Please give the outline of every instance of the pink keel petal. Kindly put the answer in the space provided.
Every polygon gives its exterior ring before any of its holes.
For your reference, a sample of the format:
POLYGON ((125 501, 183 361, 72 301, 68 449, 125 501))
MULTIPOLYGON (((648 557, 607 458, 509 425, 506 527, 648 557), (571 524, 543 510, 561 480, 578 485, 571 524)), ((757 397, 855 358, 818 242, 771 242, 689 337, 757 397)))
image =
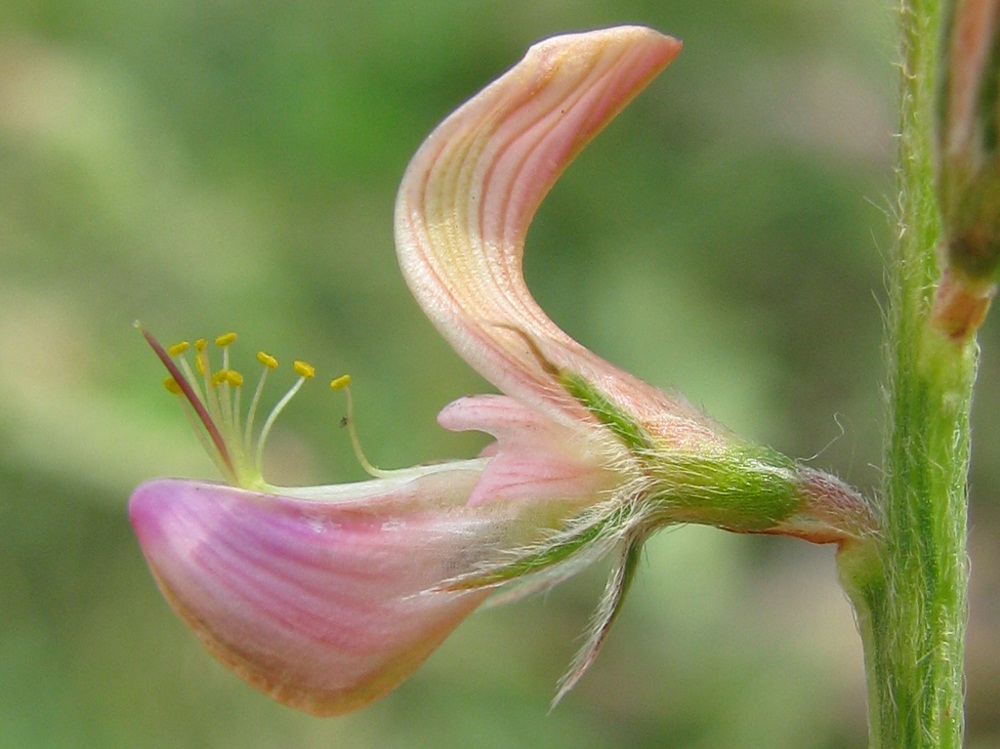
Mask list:
MULTIPOLYGON (((481 602, 487 593, 430 593, 426 592, 458 573, 504 529, 493 516, 458 506, 432 504, 415 495, 410 512, 371 511, 362 502, 325 503, 251 493, 218 485, 164 479, 142 485, 132 496, 129 513, 147 560, 166 597, 214 655, 256 687, 280 701, 317 714, 337 714, 361 707, 391 690, 410 674, 466 615, 481 602)), ((467 496, 475 477, 457 477, 456 488, 467 496)), ((394 492, 411 494, 425 487, 409 486, 394 492)))

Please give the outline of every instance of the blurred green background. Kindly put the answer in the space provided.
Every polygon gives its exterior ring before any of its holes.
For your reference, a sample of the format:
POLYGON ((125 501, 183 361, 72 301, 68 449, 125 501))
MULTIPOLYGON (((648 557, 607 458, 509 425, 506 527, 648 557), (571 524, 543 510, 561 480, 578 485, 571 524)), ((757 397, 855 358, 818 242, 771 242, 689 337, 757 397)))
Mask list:
MULTIPOLYGON (((484 439, 440 431, 433 416, 450 399, 485 388, 421 317, 396 268, 391 229, 394 192, 409 157, 436 123, 545 35, 624 22, 646 23, 685 40, 683 55, 574 163, 543 206, 529 236, 527 274, 539 301, 570 333, 610 360, 663 387, 675 388, 737 431, 837 473, 871 493, 879 480, 882 255, 889 246, 895 78, 891 11, 883 0, 517 0, 192 2, 7 0, 0 13, 0 748, 115 747, 679 747, 702 749, 860 747, 865 735, 861 654, 848 605, 837 587, 831 549, 698 529, 676 529, 652 540, 635 591, 594 669, 550 716, 547 706, 604 582, 601 567, 539 599, 474 614, 407 684, 371 708, 340 719, 312 719, 270 702, 216 664, 161 599, 130 531, 124 509, 132 487, 151 476, 216 476, 172 398, 163 392, 159 365, 130 326, 137 317, 166 341, 238 331, 236 363, 263 347, 282 359, 306 358, 325 376, 352 373, 362 440, 374 461, 388 467, 476 452, 484 439)), ((989 320, 975 418, 972 537, 974 575, 969 653, 969 747, 1000 746, 1000 515, 997 511, 1000 325, 989 320)), ((317 385, 293 401, 268 447, 269 478, 276 482, 320 483, 362 478, 339 423, 344 400, 317 385)))

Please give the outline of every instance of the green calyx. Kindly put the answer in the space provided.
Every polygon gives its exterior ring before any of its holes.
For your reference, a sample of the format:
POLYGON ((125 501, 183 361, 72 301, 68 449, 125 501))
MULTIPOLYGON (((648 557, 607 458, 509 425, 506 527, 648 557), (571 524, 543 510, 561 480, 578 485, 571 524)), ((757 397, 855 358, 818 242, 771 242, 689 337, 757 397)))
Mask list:
POLYGON ((786 522, 802 509, 807 500, 803 495, 801 477, 794 462, 777 452, 763 447, 737 445, 721 450, 714 444, 703 452, 681 451, 655 438, 625 411, 612 402, 588 380, 575 373, 560 369, 557 373, 560 384, 602 424, 608 428, 638 460, 646 485, 642 491, 643 498, 654 507, 653 515, 656 523, 699 523, 746 533, 767 532, 786 522))
POLYGON ((659 513, 675 522, 689 522, 714 526, 737 532, 752 533, 766 532, 790 520, 803 507, 804 499, 799 490, 799 478, 793 462, 776 452, 763 448, 738 447, 723 453, 710 455, 678 454, 649 455, 646 460, 647 472, 651 480, 650 500, 656 504, 659 513))

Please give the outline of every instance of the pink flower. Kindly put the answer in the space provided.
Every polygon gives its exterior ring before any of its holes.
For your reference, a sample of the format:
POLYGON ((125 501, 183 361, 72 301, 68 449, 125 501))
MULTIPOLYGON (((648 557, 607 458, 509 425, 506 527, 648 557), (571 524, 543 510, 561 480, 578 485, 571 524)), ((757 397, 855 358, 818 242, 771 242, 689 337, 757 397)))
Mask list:
POLYGON ((316 713, 333 714, 361 707, 392 689, 419 665, 453 628, 499 586, 516 582, 515 595, 553 584, 606 553, 617 558, 589 638, 562 684, 557 698, 573 685, 593 659, 625 596, 645 538, 668 523, 705 523, 739 532, 789 534, 820 542, 846 543, 866 533, 872 524, 865 502, 840 482, 731 435, 688 404, 615 368, 567 336, 539 308, 525 286, 521 266, 524 236, 539 202, 576 153, 681 50, 679 42, 642 27, 623 27, 550 39, 533 47, 519 64, 451 115, 428 137, 406 172, 396 206, 396 237, 401 268, 424 311, 458 353, 504 394, 465 397, 444 408, 438 420, 445 429, 484 431, 496 442, 476 458, 375 474, 371 481, 328 487, 282 488, 265 483, 260 466, 264 441, 276 414, 313 369, 297 361, 298 381, 257 433, 253 418, 274 359, 259 353, 263 373, 246 417, 239 404, 244 378, 229 366, 230 334, 217 339, 223 366, 213 371, 206 341, 167 349, 145 334, 170 373, 167 388, 180 395, 206 446, 232 485, 161 479, 139 487, 130 501, 130 516, 153 573, 166 597, 214 654, 252 684, 285 703, 316 713))

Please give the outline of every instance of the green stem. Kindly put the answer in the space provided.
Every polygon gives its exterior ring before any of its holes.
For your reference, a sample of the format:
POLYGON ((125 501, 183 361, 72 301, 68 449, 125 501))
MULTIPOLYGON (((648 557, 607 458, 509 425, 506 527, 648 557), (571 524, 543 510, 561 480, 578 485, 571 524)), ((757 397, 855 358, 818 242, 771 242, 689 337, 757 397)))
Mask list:
POLYGON ((902 64, 898 185, 899 193, 897 244, 889 272, 889 305, 886 336, 888 401, 883 490, 879 506, 881 533, 870 542, 841 550, 840 574, 857 612, 865 654, 869 699, 870 747, 880 749, 961 748, 964 733, 963 662, 968 571, 966 554, 967 476, 969 456, 969 416, 977 359, 974 336, 953 342, 928 323, 932 291, 941 278, 936 255, 942 232, 934 187, 932 130, 935 74, 942 10, 939 0, 901 0, 902 64))

